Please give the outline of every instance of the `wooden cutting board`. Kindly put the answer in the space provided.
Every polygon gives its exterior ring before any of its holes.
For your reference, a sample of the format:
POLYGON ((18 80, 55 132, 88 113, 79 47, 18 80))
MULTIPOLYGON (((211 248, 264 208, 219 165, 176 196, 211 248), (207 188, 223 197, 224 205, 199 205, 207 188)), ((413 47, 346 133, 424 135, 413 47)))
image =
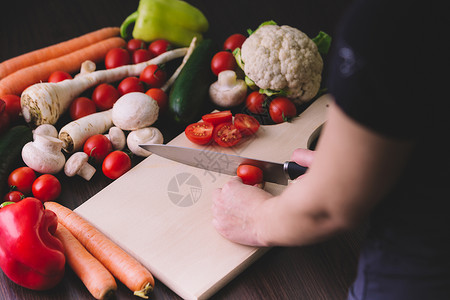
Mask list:
MULTIPOLYGON (((157 156, 152 155, 78 207, 75 211, 89 221, 110 238, 146 266, 154 276, 184 299, 202 299, 210 297, 264 253, 268 249, 249 247, 233 243, 225 239, 215 231, 211 224, 212 191, 224 185, 230 176, 180 164, 157 156)), ((325 122, 329 98, 323 95, 291 123, 261 126, 255 136, 232 149, 227 149, 216 146, 206 146, 208 150, 231 153, 254 158, 283 162, 289 159, 293 150, 297 148, 308 148, 312 141, 318 136, 319 128, 325 122)), ((191 143, 182 133, 167 144, 199 148, 203 147, 191 143)), ((265 189, 277 195, 285 186, 267 183, 265 189)), ((209 157, 205 155, 199 158, 199 165, 212 163, 221 157, 209 157)))

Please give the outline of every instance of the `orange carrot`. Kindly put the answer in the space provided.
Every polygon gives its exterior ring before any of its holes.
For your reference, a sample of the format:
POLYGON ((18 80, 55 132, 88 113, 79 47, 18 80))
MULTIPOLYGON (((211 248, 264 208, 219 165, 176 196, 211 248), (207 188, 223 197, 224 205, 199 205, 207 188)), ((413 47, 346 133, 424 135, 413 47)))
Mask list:
POLYGON ((57 215, 59 223, 64 225, 81 243, 96 258, 119 280, 127 286, 130 290, 134 291, 134 294, 143 298, 148 298, 148 294, 152 291, 155 283, 153 276, 145 267, 109 239, 86 220, 68 208, 55 202, 45 202, 46 209, 53 211, 57 215))
POLYGON ((104 299, 112 296, 117 289, 117 285, 115 280, 111 273, 95 258, 86 250, 83 246, 70 232, 70 231, 61 224, 58 225, 55 235, 63 244, 65 249, 65 253, 68 264, 82 281, 93 296, 97 299, 104 299))
POLYGON ((46 81, 52 72, 58 70, 73 73, 79 71, 83 62, 87 60, 90 60, 97 63, 103 61, 108 51, 113 48, 125 46, 125 41, 119 37, 112 37, 65 55, 46 61, 21 69, 0 80, 0 95, 13 94, 20 95, 25 88, 41 81, 46 81))
POLYGON ((120 31, 118 27, 107 27, 83 35, 72 39, 29 52, 6 60, 0 63, 0 79, 1 79, 14 72, 20 69, 42 62, 68 54, 90 45, 114 36, 118 36, 120 31))

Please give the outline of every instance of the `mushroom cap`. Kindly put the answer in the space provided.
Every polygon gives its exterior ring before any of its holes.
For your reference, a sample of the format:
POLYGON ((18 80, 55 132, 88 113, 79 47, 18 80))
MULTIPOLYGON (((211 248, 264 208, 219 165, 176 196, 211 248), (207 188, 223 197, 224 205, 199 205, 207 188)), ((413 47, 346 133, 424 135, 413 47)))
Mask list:
POLYGON ((115 126, 114 126, 110 128, 107 135, 108 138, 111 142, 115 150, 121 150, 125 147, 126 143, 126 139, 125 134, 122 129, 119 128, 115 126))
POLYGON ((146 127, 133 131, 128 134, 127 141, 127 145, 130 150, 136 155, 144 157, 150 156, 151 152, 144 149, 139 146, 141 144, 163 144, 163 136, 161 132, 157 128, 153 127, 146 127))
POLYGON ((116 126, 123 130, 135 130, 150 126, 157 120, 159 112, 158 102, 144 93, 138 92, 131 92, 120 97, 115 103, 112 109, 112 120, 115 126, 116 126))
POLYGON ((57 138, 58 136, 58 132, 56 128, 53 125, 49 124, 41 124, 33 130, 33 135, 37 134, 54 137, 57 138))
POLYGON ((64 172, 67 176, 71 177, 77 174, 84 164, 88 162, 89 156, 84 152, 75 152, 77 153, 72 154, 66 162, 66 163, 64 167, 64 172))

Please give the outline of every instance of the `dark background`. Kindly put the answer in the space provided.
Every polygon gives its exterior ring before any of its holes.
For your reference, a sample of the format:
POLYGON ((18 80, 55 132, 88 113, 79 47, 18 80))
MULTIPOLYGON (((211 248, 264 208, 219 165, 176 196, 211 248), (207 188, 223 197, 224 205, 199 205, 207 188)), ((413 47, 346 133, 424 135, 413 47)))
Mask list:
MULTIPOLYGON (((215 295, 215 299, 345 299, 347 291, 355 273, 360 234, 354 233, 339 237, 328 242, 312 246, 287 248, 279 247, 272 249, 215 295)), ((9 1, 0 19, 0 61, 33 50, 59 42, 108 26, 119 26, 126 17, 138 8, 138 0, 81 0, 29 1, 9 1)), ((192 0, 188 2, 201 9, 210 22, 210 29, 205 36, 214 40, 219 47, 227 37, 234 33, 246 33, 247 28, 256 29, 263 21, 274 20, 280 25, 289 25, 300 29, 312 38, 321 30, 333 36, 339 19, 351 0, 334 1, 316 0, 232 1, 192 0)), ((90 295, 82 283, 68 267, 63 282, 50 291, 40 292, 27 290, 11 282, 4 274, 0 271, 0 299, 90 299, 90 295)), ((87 182, 80 178, 60 178, 62 185, 61 202, 73 209, 88 199, 111 182, 98 171, 91 181, 87 182)), ((177 295, 158 281, 151 299, 178 299, 177 295)), ((116 299, 138 299, 125 287, 119 283, 116 299)))

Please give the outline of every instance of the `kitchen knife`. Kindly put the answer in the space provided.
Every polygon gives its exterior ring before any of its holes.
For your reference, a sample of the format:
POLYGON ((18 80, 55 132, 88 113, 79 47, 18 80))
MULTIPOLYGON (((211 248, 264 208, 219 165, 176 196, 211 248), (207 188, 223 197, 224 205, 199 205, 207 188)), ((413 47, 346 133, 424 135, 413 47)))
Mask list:
POLYGON ((230 154, 212 151, 205 149, 197 149, 161 144, 142 144, 138 146, 159 156, 191 166, 219 173, 236 176, 237 168, 241 165, 252 165, 260 168, 263 172, 265 181, 286 185, 288 184, 288 179, 294 179, 306 172, 307 168, 299 165, 294 162, 288 161, 284 163, 279 163, 261 160, 230 154))

